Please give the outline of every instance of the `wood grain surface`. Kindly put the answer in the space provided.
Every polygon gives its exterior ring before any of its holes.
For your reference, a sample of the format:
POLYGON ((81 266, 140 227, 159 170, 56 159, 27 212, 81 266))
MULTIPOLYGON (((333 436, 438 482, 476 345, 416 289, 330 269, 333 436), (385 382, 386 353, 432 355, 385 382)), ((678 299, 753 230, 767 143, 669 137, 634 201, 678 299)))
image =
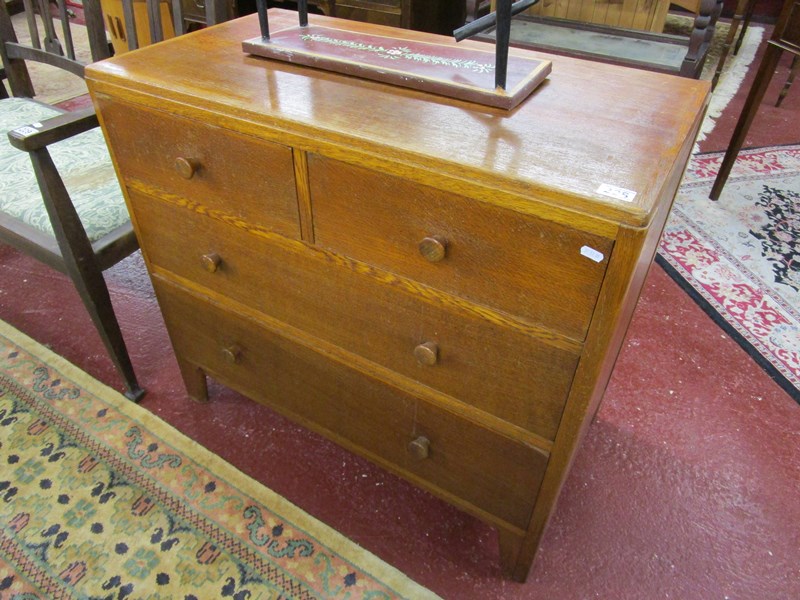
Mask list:
MULTIPOLYGON (((511 112, 251 56, 241 52, 241 41, 258 33, 256 17, 246 17, 92 65, 87 80, 119 174, 190 398, 208 399, 207 374, 310 427, 497 527, 504 573, 520 581, 526 578, 576 451, 601 401, 703 116, 709 84, 688 79, 558 57, 548 81, 511 112)), ((382 35, 385 28, 312 16, 319 23, 382 35)), ((277 27, 295 22, 295 13, 271 10, 270 22, 277 27)), ((411 31, 421 41, 435 38, 411 31)))
MULTIPOLYGON (((259 34, 255 14, 89 66, 86 73, 96 92, 112 91, 109 87, 135 77, 138 89, 114 92, 157 104, 162 100, 191 101, 197 108, 210 112, 206 121, 281 139, 293 146, 334 156, 346 146, 348 159, 364 166, 393 167, 398 174, 452 189, 454 179, 470 190, 476 186, 512 195, 505 200, 519 210, 543 213, 548 205, 640 226, 648 223, 665 184, 663 172, 671 167, 697 113, 707 103, 708 82, 536 53, 553 59, 554 69, 547 81, 514 111, 509 112, 321 71, 308 78, 308 69, 242 53, 241 41, 259 34), (603 183, 636 193, 632 201, 619 200, 596 192, 603 183)), ((381 27, 311 15, 309 22, 336 23, 338 27, 383 32, 381 27)), ((296 13, 270 10, 270 23, 276 27, 295 23, 296 13)), ((484 48, 485 44, 468 40, 460 43, 484 48)), ((412 33, 423 40, 432 34, 412 33)))

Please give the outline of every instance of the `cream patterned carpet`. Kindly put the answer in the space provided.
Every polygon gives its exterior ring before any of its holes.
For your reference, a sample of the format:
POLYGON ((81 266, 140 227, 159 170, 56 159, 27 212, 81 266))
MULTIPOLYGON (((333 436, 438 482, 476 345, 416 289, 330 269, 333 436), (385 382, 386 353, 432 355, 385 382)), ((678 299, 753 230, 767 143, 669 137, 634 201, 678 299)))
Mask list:
POLYGON ((0 486, 0 600, 104 598, 124 599, 216 599, 435 600, 439 597, 409 579, 405 575, 191 440, 145 409, 128 400, 9 325, 0 323, 0 486))

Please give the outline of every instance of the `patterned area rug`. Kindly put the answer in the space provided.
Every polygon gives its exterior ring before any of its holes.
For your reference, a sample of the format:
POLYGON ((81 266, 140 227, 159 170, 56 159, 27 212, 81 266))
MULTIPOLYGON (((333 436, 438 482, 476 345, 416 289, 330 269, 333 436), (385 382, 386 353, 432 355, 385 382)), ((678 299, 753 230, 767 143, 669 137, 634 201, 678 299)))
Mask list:
POLYGON ((237 470, 157 418, 0 321, 0 582, 1 599, 128 598, 203 600, 215 598, 249 599, 330 598, 352 599, 435 598, 433 594, 237 470))
POLYGON ((659 261, 742 346, 800 403, 800 145, 745 150, 740 153, 719 200, 715 202, 707 199, 724 153, 695 154, 688 167, 661 243, 659 261))

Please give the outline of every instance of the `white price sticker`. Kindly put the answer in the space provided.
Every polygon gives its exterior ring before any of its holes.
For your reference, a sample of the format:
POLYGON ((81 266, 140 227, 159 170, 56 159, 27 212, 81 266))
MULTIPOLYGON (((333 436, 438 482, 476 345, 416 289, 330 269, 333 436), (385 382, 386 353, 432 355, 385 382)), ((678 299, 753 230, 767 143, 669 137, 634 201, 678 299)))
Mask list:
POLYGON ((38 133, 38 130, 32 127, 28 126, 24 126, 18 128, 13 131, 16 133, 22 135, 30 135, 38 133))
POLYGON ((601 184, 596 191, 599 194, 628 202, 633 202, 637 192, 608 184, 601 184))
POLYGON ((599 263, 603 261, 604 257, 603 253, 602 253, 595 249, 588 246, 583 246, 580 251, 583 256, 588 258, 593 261, 599 263))

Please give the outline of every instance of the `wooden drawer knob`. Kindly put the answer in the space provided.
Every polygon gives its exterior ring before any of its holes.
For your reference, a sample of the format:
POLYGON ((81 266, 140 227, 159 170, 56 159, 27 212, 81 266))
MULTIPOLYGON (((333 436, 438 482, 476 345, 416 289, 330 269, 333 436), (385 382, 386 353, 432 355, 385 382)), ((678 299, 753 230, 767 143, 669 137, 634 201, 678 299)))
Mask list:
POLYGON ((428 458, 430 451, 430 442, 425 436, 420 436, 409 443, 408 448, 409 453, 416 459, 420 460, 428 458))
POLYGON ((415 347, 414 352, 415 357, 420 364, 428 366, 434 366, 438 361, 438 345, 434 342, 426 342, 415 347))
POLYGON ((241 358, 241 348, 237 345, 234 344, 223 349, 222 352, 224 358, 227 362, 231 364, 235 364, 239 362, 241 358))
POLYGON ((191 179, 195 173, 200 169, 200 162, 190 158, 178 157, 175 160, 175 167, 180 176, 186 179, 191 179))
POLYGON ((424 258, 430 262, 438 262, 445 258, 447 249, 447 242, 443 237, 437 236, 432 236, 426 237, 419 243, 419 251, 424 258))
POLYGON ((217 271, 222 261, 221 257, 216 253, 210 253, 202 256, 201 261, 205 269, 209 272, 213 273, 217 271))

